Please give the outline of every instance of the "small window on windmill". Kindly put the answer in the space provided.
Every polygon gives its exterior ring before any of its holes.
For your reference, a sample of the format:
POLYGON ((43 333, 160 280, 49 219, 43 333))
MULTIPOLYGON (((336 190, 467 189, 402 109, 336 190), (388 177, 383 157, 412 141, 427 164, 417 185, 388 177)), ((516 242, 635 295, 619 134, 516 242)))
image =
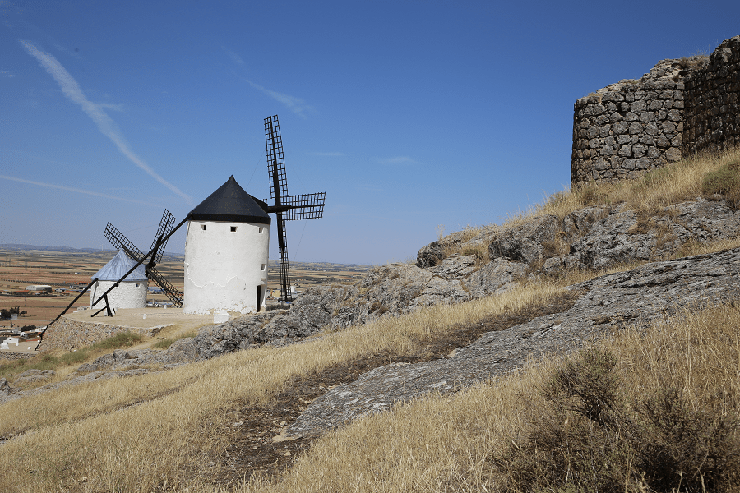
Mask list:
POLYGON ((135 287, 138 288, 140 284, 138 282, 137 284, 136 282, 135 287))
POLYGON ((266 268, 266 264, 261 264, 261 269, 263 272, 266 268))
POLYGON ((237 227, 235 226, 231 226, 230 229, 231 232, 235 232, 237 231, 237 227))
POLYGON ((263 232, 263 228, 261 227, 259 227, 258 233, 261 234, 263 232))
POLYGON ((206 230, 206 226, 207 225, 203 224, 201 225, 201 229, 205 231, 206 230))

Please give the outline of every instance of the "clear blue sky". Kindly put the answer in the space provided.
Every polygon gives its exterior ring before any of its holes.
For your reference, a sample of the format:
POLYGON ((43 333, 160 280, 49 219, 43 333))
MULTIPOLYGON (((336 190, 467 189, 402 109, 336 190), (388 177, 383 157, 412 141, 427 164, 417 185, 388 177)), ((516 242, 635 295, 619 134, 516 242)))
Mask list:
MULTIPOLYGON (((146 1, 0 1, 0 243, 108 247, 102 233, 108 220, 144 250, 150 244, 164 207, 180 219, 233 175, 250 194, 265 199, 270 193, 265 159, 263 117, 279 114, 290 194, 327 191, 325 215, 321 220, 288 222, 289 253, 293 260, 375 264, 407 259, 436 237, 439 224, 449 233, 467 226, 493 223, 569 185, 573 104, 578 97, 625 78, 639 78, 660 60, 711 51, 724 39, 740 34, 739 1, 506 2, 458 1, 246 1, 232 2, 146 1)), ((184 251, 184 227, 170 242, 168 251, 184 251)), ((274 225, 270 258, 277 258, 274 225)))

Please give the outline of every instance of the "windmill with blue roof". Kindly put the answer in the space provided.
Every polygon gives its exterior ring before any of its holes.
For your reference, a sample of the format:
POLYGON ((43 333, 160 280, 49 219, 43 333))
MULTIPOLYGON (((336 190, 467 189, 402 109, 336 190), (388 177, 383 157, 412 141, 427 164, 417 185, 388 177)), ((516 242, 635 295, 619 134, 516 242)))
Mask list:
POLYGON ((136 263, 126 255, 123 250, 119 250, 116 256, 90 278, 96 280, 90 288, 90 307, 101 294, 113 288, 107 295, 108 307, 114 311, 120 308, 142 308, 146 306, 146 301, 148 282, 144 266, 139 264, 128 276, 123 277, 136 263))

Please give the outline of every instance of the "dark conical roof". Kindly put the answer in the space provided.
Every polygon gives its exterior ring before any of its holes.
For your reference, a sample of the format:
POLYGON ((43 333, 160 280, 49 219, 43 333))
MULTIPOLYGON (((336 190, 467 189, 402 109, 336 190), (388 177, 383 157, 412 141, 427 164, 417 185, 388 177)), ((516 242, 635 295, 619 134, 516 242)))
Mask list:
POLYGON ((190 220, 241 222, 270 224, 271 218, 262 208, 258 200, 247 193, 236 181, 232 175, 224 184, 191 211, 186 218, 190 220))

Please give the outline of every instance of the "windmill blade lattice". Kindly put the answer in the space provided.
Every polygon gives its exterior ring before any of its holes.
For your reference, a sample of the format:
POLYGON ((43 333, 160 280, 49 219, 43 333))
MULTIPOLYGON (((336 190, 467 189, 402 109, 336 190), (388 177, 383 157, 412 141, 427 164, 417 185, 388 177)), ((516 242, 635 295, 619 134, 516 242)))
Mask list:
MULTIPOLYGON (((165 210, 162 218, 160 221, 159 229, 152 244, 150 251, 153 251, 149 263, 145 266, 145 270, 147 277, 155 282, 163 291, 173 304, 174 306, 178 307, 182 306, 183 294, 156 270, 155 266, 161 259, 166 244, 174 229, 173 226, 175 219, 169 211, 165 210)), ((140 263, 145 256, 135 245, 110 223, 108 223, 104 231, 104 235, 114 248, 124 251, 129 258, 140 263)))
POLYGON ((276 205, 279 205, 281 197, 288 196, 288 192, 286 174, 284 166, 284 154, 282 140, 280 133, 280 127, 277 114, 273 116, 265 118, 266 146, 267 164, 269 176, 271 181, 270 190, 270 198, 276 200, 276 205))
POLYGON ((174 216, 169 211, 165 209, 163 216, 160 221, 159 227, 155 237, 151 245, 150 250, 154 250, 156 247, 156 252, 150 260, 150 268, 151 268, 160 263, 162 257, 169 237, 168 233, 171 231, 174 226, 175 220, 174 216))
POLYGON ((280 249, 280 271, 281 301, 292 301, 289 277, 289 265, 285 220, 308 219, 322 218, 326 193, 323 192, 293 196, 288 194, 287 179, 284 164, 284 153, 278 116, 274 115, 264 119, 266 138, 266 154, 267 164, 270 180, 270 198, 274 200, 274 205, 267 207, 267 212, 276 214, 278 242, 280 249))

